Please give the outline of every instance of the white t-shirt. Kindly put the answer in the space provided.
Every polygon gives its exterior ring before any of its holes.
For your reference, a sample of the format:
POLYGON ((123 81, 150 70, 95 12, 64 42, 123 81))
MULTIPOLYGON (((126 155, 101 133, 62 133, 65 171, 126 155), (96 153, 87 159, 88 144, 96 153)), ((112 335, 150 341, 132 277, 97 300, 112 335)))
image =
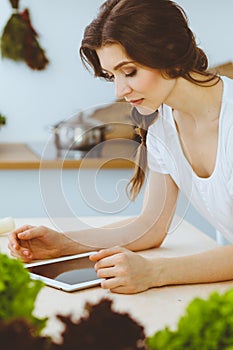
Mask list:
POLYGON ((160 108, 158 118, 149 128, 147 137, 148 163, 149 168, 153 171, 170 175, 179 188, 186 196, 201 215, 205 218, 229 241, 233 243, 233 80, 226 77, 222 77, 223 85, 223 92, 219 123, 219 130, 217 154, 214 171, 209 178, 200 178, 193 170, 191 166, 185 157, 180 143, 172 113, 172 109, 167 104, 160 108))

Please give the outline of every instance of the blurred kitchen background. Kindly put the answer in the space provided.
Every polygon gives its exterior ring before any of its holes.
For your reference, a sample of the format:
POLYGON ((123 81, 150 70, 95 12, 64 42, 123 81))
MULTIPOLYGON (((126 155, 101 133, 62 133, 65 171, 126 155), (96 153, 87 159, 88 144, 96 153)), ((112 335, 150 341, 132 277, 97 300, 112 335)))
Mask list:
MULTIPOLYGON (((40 72, 31 70, 23 63, 19 63, 6 59, 0 60, 0 111, 8 117, 8 124, 1 132, 1 142, 12 142, 42 139, 46 138, 46 126, 53 124, 73 114, 80 109, 87 109, 97 105, 105 104, 114 100, 114 86, 98 79, 94 79, 83 67, 80 61, 78 51, 84 29, 95 15, 102 0, 87 0, 83 1, 71 0, 20 0, 20 9, 29 8, 33 26, 38 33, 40 44, 45 50, 50 62, 46 69, 40 72)), ((233 36, 233 23, 232 19, 233 7, 233 2, 228 0, 217 1, 209 0, 181 0, 177 1, 186 11, 189 17, 191 26, 201 47, 207 52, 211 66, 222 64, 233 60, 232 40, 233 36)), ((0 0, 0 32, 9 18, 12 11, 8 0, 0 0)))
MULTIPOLYGON (((39 41, 50 61, 46 69, 39 71, 34 71, 22 62, 17 62, 7 59, 0 59, 0 112, 7 116, 7 125, 0 130, 0 143, 23 143, 46 142, 50 135, 48 130, 50 126, 82 110, 90 110, 104 106, 115 101, 114 88, 112 84, 96 79, 83 68, 79 56, 79 48, 85 26, 91 21, 97 12, 103 0, 21 0, 19 4, 20 10, 28 7, 33 26, 39 35, 39 41)), ((178 0, 177 3, 183 7, 189 17, 190 25, 196 36, 197 41, 207 54, 211 67, 222 65, 228 68, 227 72, 232 75, 233 47, 232 49, 233 27, 232 15, 233 11, 233 1, 227 0, 218 1, 214 0, 178 0)), ((41 200, 41 190, 38 185, 38 171, 26 171, 0 170, 0 193, 0 217, 9 216, 37 217, 48 214, 41 200), (19 200, 20 196, 19 187, 24 190, 24 202, 20 207, 19 200)), ((112 170, 105 172, 100 183, 100 187, 104 195, 109 196, 109 191, 117 186, 110 181, 119 182, 122 176, 130 179, 132 169, 112 170)), ((196 212, 192 207, 188 209, 183 198, 179 204, 182 208, 180 212, 185 215, 187 219, 211 235, 215 232, 196 212)), ((13 12, 8 0, 0 0, 0 33, 13 12)), ((135 203, 127 205, 118 215, 134 215, 140 212, 142 201, 142 194, 135 203)), ((95 210, 85 203, 78 208, 78 215, 100 215, 101 211, 95 210)), ((73 174, 67 171, 67 182, 72 182, 73 174)), ((53 181, 52 169, 48 175, 48 181, 53 181)), ((70 201, 82 201, 77 196, 70 201)), ((91 171, 84 170, 89 177, 91 171)))

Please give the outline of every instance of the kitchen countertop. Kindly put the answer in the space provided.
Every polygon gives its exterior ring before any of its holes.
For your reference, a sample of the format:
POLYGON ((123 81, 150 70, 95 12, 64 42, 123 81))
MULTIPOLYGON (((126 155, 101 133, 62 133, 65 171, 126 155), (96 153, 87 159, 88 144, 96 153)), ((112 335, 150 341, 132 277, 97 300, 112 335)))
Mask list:
POLYGON ((53 169, 62 168, 66 169, 89 168, 104 168, 108 169, 127 168, 132 168, 134 165, 133 159, 137 144, 135 141, 123 139, 121 140, 112 140, 86 153, 81 155, 76 152, 72 151, 72 155, 68 152, 61 154, 61 151, 55 152, 54 148, 51 144, 45 145, 41 143, 21 144, 23 143, 0 143, 0 170, 20 170, 42 169, 53 169))
MULTIPOLYGON (((167 286, 159 288, 153 288, 144 292, 132 295, 124 295, 111 293, 98 287, 91 288, 71 293, 68 293, 48 287, 44 287, 39 294, 36 303, 35 314, 39 317, 49 316, 49 322, 46 329, 46 333, 58 338, 60 330, 58 322, 54 316, 58 313, 65 315, 70 314, 74 315, 76 319, 83 315, 85 302, 97 303, 103 297, 113 300, 113 308, 118 311, 128 312, 134 319, 139 321, 144 326, 146 334, 150 335, 166 326, 175 327, 179 318, 183 315, 187 304, 195 297, 207 298, 211 292, 216 290, 222 293, 228 289, 233 287, 233 281, 226 282, 190 285, 171 286, 167 286)), ((168 235, 163 244, 160 248, 148 250, 140 253, 146 256, 164 256, 168 257, 192 254, 217 247, 217 243, 189 223, 176 217, 176 229, 172 233, 168 235)), ((80 228, 86 224, 97 227, 111 222, 120 220, 120 217, 81 217, 79 222, 75 227, 80 228)), ((45 218, 22 218, 20 219, 15 219, 17 227, 24 224, 54 226, 51 219, 45 218)), ((75 218, 59 218, 61 224, 69 230, 73 227, 75 218)), ((7 246, 8 239, 6 235, 0 237, 0 245, 1 251, 9 254, 7 246)))

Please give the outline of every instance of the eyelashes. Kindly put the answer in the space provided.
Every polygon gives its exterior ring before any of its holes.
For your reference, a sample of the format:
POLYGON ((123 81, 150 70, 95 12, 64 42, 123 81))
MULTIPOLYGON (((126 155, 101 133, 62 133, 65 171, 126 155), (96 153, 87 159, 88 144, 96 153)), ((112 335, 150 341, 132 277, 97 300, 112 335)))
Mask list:
MULTIPOLYGON (((109 82, 114 82, 114 75, 111 74, 107 72, 103 71, 102 70, 100 77, 109 82)), ((125 72, 125 76, 126 78, 135 76, 137 74, 137 70, 135 69, 133 70, 132 71, 132 72, 126 74, 125 72)))
POLYGON ((127 77, 132 77, 136 75, 137 71, 135 68, 133 71, 127 74, 124 75, 127 77))
POLYGON ((102 71, 100 75, 100 77, 104 79, 105 81, 110 82, 114 82, 114 76, 110 74, 107 72, 102 71))

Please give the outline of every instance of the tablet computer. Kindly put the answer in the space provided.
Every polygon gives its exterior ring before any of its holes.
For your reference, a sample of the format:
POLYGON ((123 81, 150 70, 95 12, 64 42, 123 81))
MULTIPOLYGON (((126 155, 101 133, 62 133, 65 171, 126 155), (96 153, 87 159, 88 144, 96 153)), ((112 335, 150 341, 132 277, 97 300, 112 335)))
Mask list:
POLYGON ((85 253, 46 260, 25 264, 25 266, 28 270, 32 279, 42 280, 46 285, 65 291, 70 292, 99 285, 103 279, 99 279, 94 268, 95 263, 89 260, 89 256, 94 253, 92 252, 85 253))

